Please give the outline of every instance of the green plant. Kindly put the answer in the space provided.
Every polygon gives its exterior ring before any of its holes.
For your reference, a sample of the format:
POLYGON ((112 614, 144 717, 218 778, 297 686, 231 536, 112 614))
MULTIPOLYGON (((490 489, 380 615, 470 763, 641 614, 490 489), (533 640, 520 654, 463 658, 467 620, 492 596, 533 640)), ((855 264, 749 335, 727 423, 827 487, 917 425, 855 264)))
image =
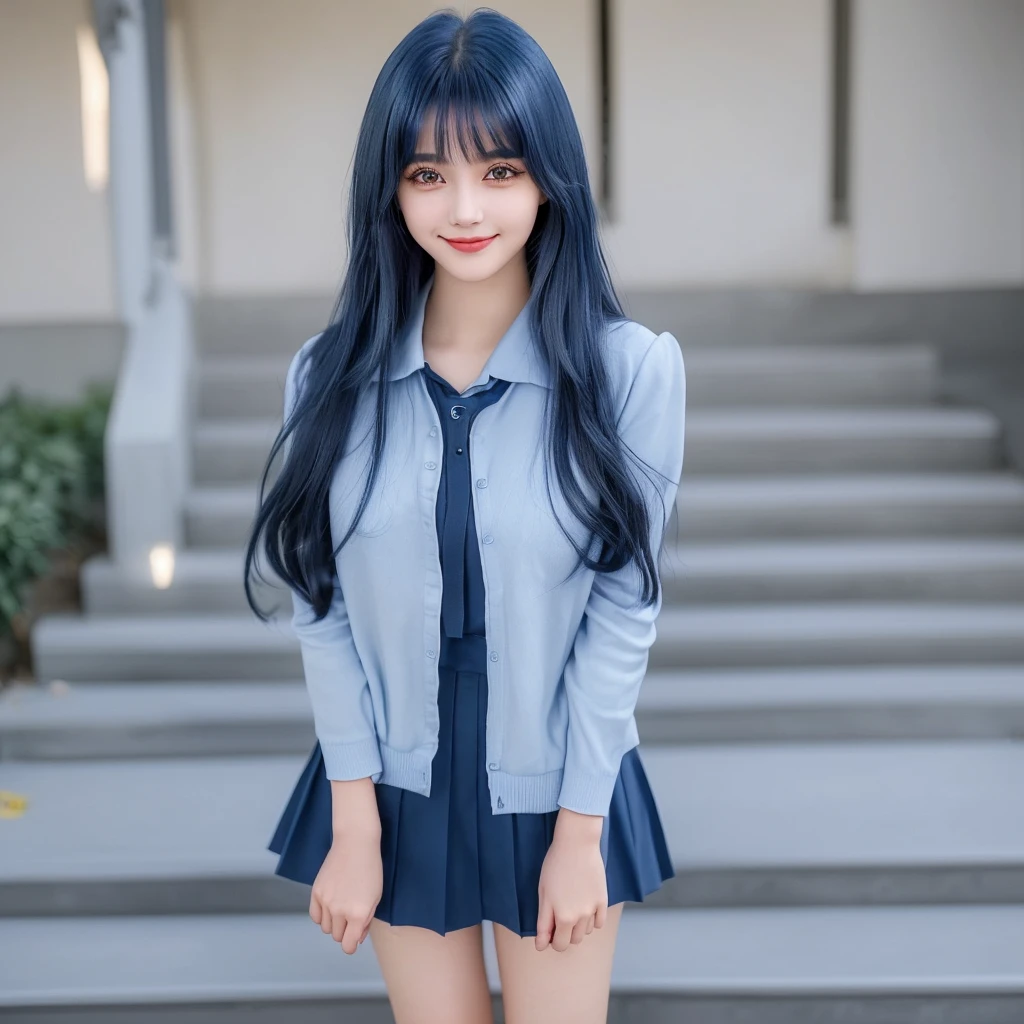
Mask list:
POLYGON ((103 532, 103 439, 112 396, 110 386, 95 385, 76 403, 56 403, 24 396, 19 389, 12 389, 0 403, 0 637, 11 634, 13 620, 23 609, 27 587, 49 570, 53 551, 83 539, 93 540, 103 532))

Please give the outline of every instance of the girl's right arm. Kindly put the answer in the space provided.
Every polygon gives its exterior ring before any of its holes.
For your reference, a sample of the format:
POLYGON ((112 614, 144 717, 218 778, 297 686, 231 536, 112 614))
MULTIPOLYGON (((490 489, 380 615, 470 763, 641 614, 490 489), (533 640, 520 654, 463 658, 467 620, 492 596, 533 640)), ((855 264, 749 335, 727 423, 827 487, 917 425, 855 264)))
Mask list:
POLYGON ((350 781, 331 781, 333 840, 331 847, 313 883, 309 913, 325 934, 331 934, 347 954, 354 954, 367 935, 383 890, 383 866, 380 842, 381 830, 374 785, 369 777, 350 781))
MULTIPOLYGON (((291 625, 300 645, 304 677, 312 708, 316 734, 320 743, 328 778, 332 781, 349 781, 371 777, 375 783, 382 777, 382 766, 368 681, 354 643, 346 602, 339 583, 335 576, 332 599, 326 616, 318 620, 310 603, 295 590, 291 590, 293 609, 291 625)), ((300 367, 301 356, 315 338, 306 342, 294 356, 287 374, 283 415, 285 424, 292 415, 305 382, 305 367, 300 367)), ((284 446, 284 460, 289 460, 295 433, 289 435, 284 446)))
POLYGON ((375 787, 370 777, 347 781, 331 780, 332 804, 332 828, 335 839, 340 835, 363 834, 379 839, 381 826, 376 799, 375 787))

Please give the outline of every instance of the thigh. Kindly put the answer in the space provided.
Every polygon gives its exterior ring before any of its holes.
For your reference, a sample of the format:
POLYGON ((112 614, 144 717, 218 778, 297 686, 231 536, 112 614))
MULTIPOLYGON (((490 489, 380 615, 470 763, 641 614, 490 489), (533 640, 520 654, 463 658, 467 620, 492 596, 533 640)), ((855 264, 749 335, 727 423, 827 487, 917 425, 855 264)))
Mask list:
POLYGON ((383 975, 396 1024, 491 1024, 493 1019, 484 959, 481 924, 452 931, 443 936, 430 929, 410 925, 393 926, 377 917, 371 922, 369 935, 383 975))
POLYGON ((494 923, 495 946, 498 959, 506 1024, 604 1024, 607 1018, 611 973, 615 944, 624 903, 608 906, 604 927, 592 930, 580 943, 560 952, 550 946, 539 953, 535 947, 535 936, 522 937, 500 924, 494 923))

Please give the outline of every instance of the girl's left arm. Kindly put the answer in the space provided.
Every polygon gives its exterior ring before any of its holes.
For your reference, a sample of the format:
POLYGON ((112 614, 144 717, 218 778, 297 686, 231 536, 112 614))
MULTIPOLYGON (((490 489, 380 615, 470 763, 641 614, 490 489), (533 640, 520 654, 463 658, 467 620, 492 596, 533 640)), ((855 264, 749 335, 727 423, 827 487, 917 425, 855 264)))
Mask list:
MULTIPOLYGON (((632 562, 613 573, 596 573, 582 620, 563 674, 569 708, 567 755, 558 802, 560 806, 584 815, 607 815, 634 711, 656 633, 655 621, 662 605, 661 593, 653 605, 639 608, 640 572, 632 562)), ((654 339, 640 361, 617 426, 626 444, 656 472, 633 470, 649 509, 651 551, 658 554, 664 532, 664 521, 674 508, 683 464, 686 385, 682 353, 675 336, 665 331, 654 339)))

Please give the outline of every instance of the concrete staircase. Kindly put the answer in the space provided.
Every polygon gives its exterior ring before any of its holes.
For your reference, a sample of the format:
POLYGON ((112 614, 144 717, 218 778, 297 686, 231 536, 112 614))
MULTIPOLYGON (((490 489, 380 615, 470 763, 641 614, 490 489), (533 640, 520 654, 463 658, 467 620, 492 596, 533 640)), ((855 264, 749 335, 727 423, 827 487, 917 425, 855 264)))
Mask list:
MULTIPOLYGON (((986 411, 945 405, 936 356, 927 346, 829 342, 819 345, 700 346, 680 333, 687 362, 689 401, 686 467, 679 500, 681 531, 665 567, 666 603, 638 711, 643 754, 677 863, 677 878, 624 916, 614 972, 611 1021, 750 1024, 937 1022, 1021 1024, 1024 1006, 1024 479, 1004 463, 1000 425, 986 411)), ((241 588, 242 544, 255 508, 257 475, 280 421, 283 379, 289 356, 308 333, 212 332, 202 361, 187 538, 168 591, 132 586, 103 558, 84 568, 85 617, 54 616, 39 623, 33 638, 41 686, 0 698, 0 787, 28 797, 26 814, 0 823, 0 1016, 12 1022, 165 1021, 169 1022, 392 1020, 371 948, 348 957, 308 919, 308 889, 276 877, 266 842, 315 737, 285 592, 261 590, 261 605, 280 604, 279 623, 267 627, 250 616, 241 588)), ((499 983, 489 929, 485 929, 488 970, 499 1015, 499 983)))

